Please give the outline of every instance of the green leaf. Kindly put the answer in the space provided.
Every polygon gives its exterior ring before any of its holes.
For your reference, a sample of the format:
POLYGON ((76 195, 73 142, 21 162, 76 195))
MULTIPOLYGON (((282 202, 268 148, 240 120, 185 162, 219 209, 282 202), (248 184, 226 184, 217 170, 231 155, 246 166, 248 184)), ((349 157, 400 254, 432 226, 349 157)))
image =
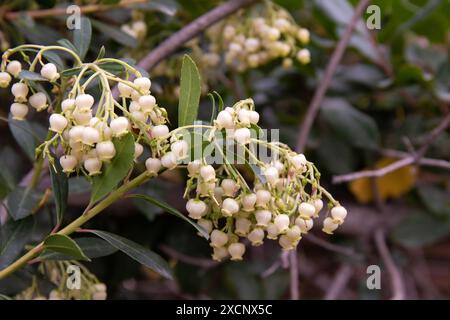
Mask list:
POLYGON ((435 81, 434 88, 435 93, 439 99, 448 103, 450 103, 450 59, 447 60, 440 65, 435 81))
POLYGON ((78 75, 81 70, 80 66, 75 68, 73 68, 67 69, 61 72, 61 76, 66 77, 70 77, 76 75, 78 75))
POLYGON ((418 193, 421 200, 428 210, 437 216, 443 218, 450 218, 450 198, 448 192, 434 185, 423 185, 418 187, 418 193))
POLYGON ((35 150, 40 140, 38 136, 34 130, 29 122, 25 120, 17 120, 13 119, 11 115, 9 115, 8 122, 10 130, 17 143, 22 149, 31 161, 33 161, 35 157, 35 150))
POLYGON ((130 133, 122 137, 113 139, 114 147, 115 145, 116 154, 109 164, 106 165, 102 170, 102 174, 93 178, 93 181, 91 197, 91 202, 96 202, 106 195, 116 187, 120 181, 124 179, 133 166, 134 156, 134 140, 132 134, 130 133))
POLYGON ((212 106, 211 116, 210 121, 210 125, 212 125, 214 120, 217 116, 217 110, 216 106, 215 99, 214 95, 210 93, 208 93, 208 97, 210 98, 212 106))
POLYGON ((180 94, 178 110, 178 123, 179 127, 188 125, 192 125, 197 118, 198 112, 201 89, 200 76, 199 72, 195 63, 188 55, 184 55, 181 69, 180 90, 180 94))
POLYGON ((85 17, 81 17, 80 25, 80 29, 75 29, 73 35, 73 39, 74 45, 77 49, 78 54, 81 60, 83 60, 89 48, 91 42, 92 28, 91 23, 89 18, 85 17))
POLYGON ((450 234, 450 219, 442 220, 432 216, 432 215, 422 212, 414 212, 398 224, 391 232, 390 237, 395 241, 407 247, 415 248, 430 245, 446 237, 450 234))
POLYGON ((37 81, 46 81, 48 80, 44 78, 38 73, 27 70, 22 70, 19 74, 19 78, 24 80, 37 81))
POLYGON ((55 161, 54 166, 49 166, 51 180, 53 192, 54 197, 56 205, 57 221, 57 225, 61 224, 64 214, 67 208, 68 194, 68 179, 67 175, 63 172, 59 161, 55 161))
POLYGON ((224 104, 223 100, 221 96, 217 91, 213 91, 213 92, 217 97, 219 102, 218 104, 218 108, 217 112, 219 113, 220 112, 224 109, 224 104))
POLYGON ((97 57, 96 60, 102 59, 105 55, 106 51, 105 47, 102 44, 102 47, 100 49, 97 57))
POLYGON ((103 23, 95 20, 91 20, 92 26, 97 29, 102 33, 107 36, 119 43, 125 46, 129 47, 134 48, 137 46, 137 42, 136 38, 133 37, 116 27, 113 27, 103 23))
MULTIPOLYGON (((115 253, 117 249, 104 240, 97 238, 90 237, 81 238, 73 239, 85 255, 86 256, 91 259, 103 257, 115 253)), ((53 251, 48 251, 42 253, 39 257, 40 260, 70 260, 74 258, 71 256, 53 251)))
POLYGON ((144 10, 155 10, 170 16, 174 16, 176 13, 178 9, 178 4, 176 1, 172 0, 153 0, 148 2, 136 4, 132 6, 134 8, 144 10))
POLYGON ((28 218, 17 221, 10 219, 4 225, 0 225, 0 270, 4 268, 10 264, 20 253, 24 247, 31 237, 32 232, 34 225, 34 218, 30 216, 28 218))
POLYGON ((75 52, 78 52, 77 48, 75 46, 70 40, 64 38, 59 40, 58 39, 57 43, 62 46, 75 52))
POLYGON ((158 255, 152 251, 130 240, 114 234, 108 232, 97 230, 89 230, 89 232, 93 233, 110 243, 110 244, 130 257, 145 266, 151 269, 165 277, 172 280, 172 273, 169 266, 165 260, 158 255))
POLYGON ((10 193, 6 199, 6 206, 11 217, 15 220, 19 220, 24 218, 32 214, 34 209, 38 206, 39 202, 41 199, 41 194, 28 187, 21 187, 19 186, 10 193))
POLYGON ((145 200, 163 209, 167 212, 182 219, 190 224, 200 232, 204 238, 209 239, 209 235, 208 234, 204 229, 181 213, 181 212, 176 209, 172 207, 168 204, 148 195, 138 194, 132 194, 127 196, 128 197, 133 198, 137 198, 145 200))
POLYGON ((379 132, 376 123, 372 118, 351 106, 346 100, 338 98, 328 98, 323 101, 321 109, 321 116, 336 133, 344 140, 351 145, 356 147, 370 149, 377 148, 379 143, 379 132))
POLYGON ((78 244, 74 240, 69 237, 65 235, 57 234, 52 234, 46 238, 43 245, 45 251, 55 252, 63 254, 68 256, 72 259, 78 260, 91 261, 84 253, 78 244))

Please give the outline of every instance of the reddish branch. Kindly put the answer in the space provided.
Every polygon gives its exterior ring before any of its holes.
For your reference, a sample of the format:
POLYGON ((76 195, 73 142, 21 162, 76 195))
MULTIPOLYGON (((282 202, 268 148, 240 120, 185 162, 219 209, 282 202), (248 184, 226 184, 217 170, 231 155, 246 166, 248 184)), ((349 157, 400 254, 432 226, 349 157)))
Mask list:
MULTIPOLYGON (((450 125, 450 113, 443 118, 440 124, 429 133, 424 140, 421 147, 418 151, 385 167, 375 170, 366 170, 333 177, 333 183, 342 183, 366 177, 379 177, 411 164, 421 164, 423 161, 423 157, 431 145, 439 135, 447 129, 450 125)), ((446 161, 431 159, 425 159, 425 163, 428 165, 435 164, 440 167, 446 166, 446 161)))

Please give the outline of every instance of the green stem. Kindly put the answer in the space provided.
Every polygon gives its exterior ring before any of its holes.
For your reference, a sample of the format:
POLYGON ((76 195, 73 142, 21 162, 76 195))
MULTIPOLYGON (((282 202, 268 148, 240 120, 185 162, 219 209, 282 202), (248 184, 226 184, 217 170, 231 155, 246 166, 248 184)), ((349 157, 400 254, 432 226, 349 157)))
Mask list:
MULTIPOLYGON (((56 233, 62 235, 69 235, 77 230, 85 223, 90 220, 120 198, 123 194, 147 181, 150 177, 146 171, 132 180, 126 183, 116 190, 112 192, 95 206, 68 225, 63 229, 56 233)), ((20 258, 4 269, 0 271, 0 280, 4 278, 24 266, 28 262, 37 256, 44 248, 43 242, 41 242, 20 258)))

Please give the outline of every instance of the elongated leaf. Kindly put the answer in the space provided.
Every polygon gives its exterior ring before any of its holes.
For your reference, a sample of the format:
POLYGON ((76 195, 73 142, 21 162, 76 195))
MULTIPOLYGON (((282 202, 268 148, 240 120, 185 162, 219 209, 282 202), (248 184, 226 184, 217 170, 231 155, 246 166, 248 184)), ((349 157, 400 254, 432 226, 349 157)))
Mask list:
POLYGON ((80 26, 80 28, 74 30, 73 38, 74 44, 81 59, 85 59, 84 58, 89 48, 91 42, 92 28, 91 23, 89 18, 85 17, 81 17, 80 26))
POLYGON ((23 150, 30 160, 34 161, 35 150, 39 142, 39 138, 28 121, 24 120, 14 120, 10 114, 8 121, 9 127, 11 132, 17 143, 23 150))
POLYGON ((201 227, 188 218, 179 211, 168 204, 148 195, 137 194, 133 194, 128 196, 129 197, 142 199, 147 201, 161 208, 169 213, 182 219, 190 224, 195 228, 208 240, 209 236, 207 232, 201 227))
POLYGON ((220 112, 224 109, 224 104, 223 100, 221 96, 217 91, 213 91, 213 95, 214 93, 217 97, 219 102, 218 104, 218 108, 217 112, 219 113, 220 112))
POLYGON ((96 202, 106 195, 118 185, 120 181, 124 179, 127 174, 133 167, 134 153, 134 140, 132 135, 130 133, 120 138, 112 139, 116 150, 116 155, 111 162, 102 169, 102 174, 93 178, 93 183, 91 197, 91 202, 96 202))
POLYGON ((116 27, 110 26, 101 22, 95 20, 91 20, 92 26, 97 29, 102 33, 107 36, 121 44, 125 46, 135 48, 137 45, 137 40, 133 37, 116 27))
POLYGON ((38 73, 27 70, 22 70, 19 74, 19 78, 24 80, 39 81, 46 81, 48 80, 44 78, 38 73))
MULTIPOLYGON (((103 257, 114 253, 118 250, 103 239, 90 237, 84 238, 73 239, 79 247, 86 256, 91 259, 103 257)), ((53 251, 48 251, 42 253, 39 257, 40 260, 73 260, 73 257, 71 256, 53 251)))
POLYGON ((18 187, 11 192, 8 196, 6 200, 6 206, 11 217, 15 220, 19 220, 29 216, 38 205, 41 198, 41 194, 37 192, 30 188, 24 187, 18 187))
POLYGON ((193 60, 188 55, 184 55, 182 63, 180 85, 180 94, 178 110, 178 121, 179 127, 193 124, 197 117, 201 90, 200 77, 198 69, 193 60))
POLYGON ((62 168, 58 161, 55 161, 54 165, 55 167, 51 166, 49 167, 54 199, 55 199, 57 218, 57 225, 61 224, 64 214, 67 208, 68 194, 68 178, 66 174, 62 170, 62 168))
POLYGON ((176 13, 178 8, 178 4, 176 1, 172 0, 154 0, 144 3, 139 3, 132 6, 134 8, 144 10, 155 10, 160 11, 160 12, 170 16, 174 16, 176 13))
POLYGON ((379 142, 379 132, 376 123, 372 118, 360 111, 350 105, 346 100, 338 98, 328 98, 323 101, 321 109, 321 115, 331 128, 344 140, 349 144, 356 147, 371 149, 377 147, 379 142))
POLYGON ((45 58, 50 62, 56 65, 56 66, 58 70, 62 70, 65 69, 65 65, 62 59, 57 52, 53 51, 45 51, 43 54, 44 58, 45 58))
POLYGON ((73 51, 76 52, 78 51, 74 44, 69 40, 64 38, 59 40, 56 42, 60 45, 73 51))
POLYGON ((44 250, 47 251, 60 253, 68 256, 72 259, 79 260, 90 261, 90 259, 85 255, 80 247, 74 240, 69 237, 65 235, 58 234, 54 234, 47 237, 44 242, 44 250))
POLYGON ((128 256, 165 277, 171 280, 172 276, 172 273, 169 266, 165 260, 158 255, 152 251, 130 240, 114 234, 108 232, 97 230, 90 230, 90 231, 108 242, 119 250, 128 255, 128 256))
POLYGON ((0 226, 0 270, 4 268, 14 261, 15 259, 20 253, 25 245, 31 237, 32 232, 34 225, 34 217, 30 217, 17 221, 11 219, 4 225, 0 226))

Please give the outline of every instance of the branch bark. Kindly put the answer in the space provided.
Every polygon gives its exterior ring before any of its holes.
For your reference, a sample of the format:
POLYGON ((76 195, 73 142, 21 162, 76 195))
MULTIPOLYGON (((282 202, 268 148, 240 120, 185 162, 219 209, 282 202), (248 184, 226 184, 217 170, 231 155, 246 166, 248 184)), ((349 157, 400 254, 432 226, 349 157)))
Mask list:
MULTIPOLYGON (((450 113, 443 118, 440 124, 429 133, 425 138, 420 149, 414 154, 412 154, 389 165, 380 169, 374 170, 366 170, 333 177, 333 183, 337 184, 354 180, 366 177, 380 177, 411 164, 420 164, 426 152, 438 136, 450 126, 450 113)), ((425 159, 426 165, 436 164, 441 167, 447 166, 446 161, 435 159, 425 159)))
POLYGON ((299 129, 300 131, 297 142, 297 148, 300 152, 304 150, 311 128, 316 117, 323 99, 325 96, 332 79, 348 45, 353 31, 363 12, 370 2, 370 0, 361 0, 356 7, 351 20, 347 26, 342 37, 339 42, 325 70, 324 75, 320 84, 314 95, 314 96, 309 106, 305 117, 299 129))

